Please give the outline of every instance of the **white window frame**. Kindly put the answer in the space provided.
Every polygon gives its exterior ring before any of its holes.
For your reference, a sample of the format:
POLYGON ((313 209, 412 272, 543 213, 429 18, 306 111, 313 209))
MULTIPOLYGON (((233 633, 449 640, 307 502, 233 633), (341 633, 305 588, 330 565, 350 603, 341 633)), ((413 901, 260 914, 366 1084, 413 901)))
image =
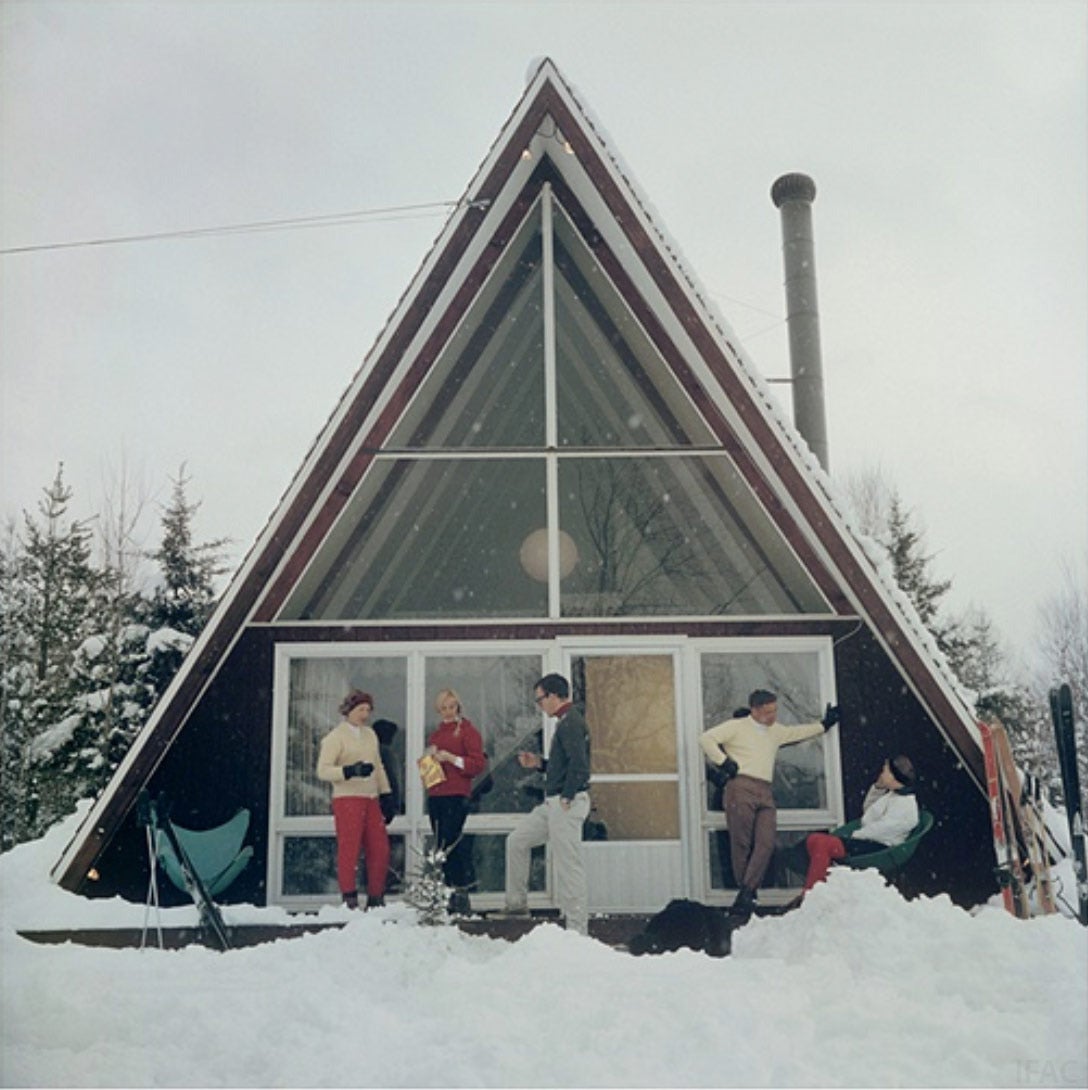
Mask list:
MULTIPOLYGON (((293 817, 284 813, 286 794, 286 754, 291 663, 299 659, 329 658, 362 659, 393 658, 406 660, 406 722, 401 725, 405 736, 404 814, 397 815, 389 825, 389 835, 406 837, 406 862, 409 873, 414 869, 411 865, 430 830, 422 784, 412 770, 421 755, 433 718, 432 695, 425 691, 425 668, 428 657, 469 658, 541 655, 541 674, 559 669, 560 659, 554 641, 526 641, 446 642, 293 642, 276 644, 273 663, 273 701, 268 831, 267 902, 296 911, 310 911, 334 900, 327 896, 283 894, 285 844, 287 837, 335 837, 332 814, 293 817)), ((486 835, 507 834, 517 821, 517 814, 470 814, 465 831, 486 835)), ((483 894, 473 900, 482 905, 501 902, 501 894, 483 894)), ((533 894, 532 903, 551 904, 550 874, 546 894, 533 894)), ((550 725, 541 712, 546 742, 550 741, 550 725)), ((532 703, 532 693, 526 693, 526 708, 532 703)))
MULTIPOLYGON (((423 787, 411 771, 421 752, 433 714, 425 684, 425 663, 430 657, 467 658, 540 655, 541 675, 555 671, 569 677, 572 657, 604 655, 670 655, 674 660, 677 773, 613 778, 679 781, 680 845, 684 894, 713 903, 730 899, 730 894, 710 886, 709 833, 726 827, 725 814, 706 809, 702 750, 690 723, 703 723, 701 662, 704 654, 813 654, 817 658, 820 704, 836 703, 833 637, 689 637, 681 632, 641 636, 565 635, 550 639, 411 642, 294 642, 277 644, 274 655, 272 732, 267 879, 268 902, 296 911, 312 910, 332 901, 329 897, 283 895, 283 856, 286 837, 301 836, 334 837, 332 814, 289 818, 284 816, 288 694, 291 661, 301 658, 406 658, 407 709, 405 729, 405 815, 398 815, 390 825, 390 834, 406 837, 406 858, 411 860, 429 832, 423 787)), ((826 829, 843 821, 841 754, 837 729, 823 736, 827 806, 820 810, 779 809, 778 829, 826 829)), ((475 835, 506 835, 518 820, 517 814, 472 814, 465 828, 475 835)), ((550 906, 554 885, 549 865, 546 892, 531 895, 531 905, 550 906)), ((498 906, 502 900, 500 892, 472 896, 480 907, 498 906)), ((553 720, 541 715, 544 741, 548 746, 554 729, 553 720)))
MULTIPOLYGON (((704 654, 814 654, 817 658, 820 710, 828 703, 836 704, 834 642, 832 636, 693 638, 688 648, 685 688, 695 722, 704 723, 703 692, 701 665, 704 654)), ((731 892, 712 889, 708 845, 710 832, 727 829, 724 812, 708 810, 705 803, 704 776, 705 757, 695 732, 687 739, 687 777, 689 784, 690 861, 694 895, 711 903, 732 900, 731 892)), ((842 765, 838 729, 824 734, 824 762, 827 806, 822 809, 778 809, 776 828, 780 831, 825 829, 841 824, 843 819, 842 765)), ((768 902, 785 898, 774 895, 772 886, 768 902)))

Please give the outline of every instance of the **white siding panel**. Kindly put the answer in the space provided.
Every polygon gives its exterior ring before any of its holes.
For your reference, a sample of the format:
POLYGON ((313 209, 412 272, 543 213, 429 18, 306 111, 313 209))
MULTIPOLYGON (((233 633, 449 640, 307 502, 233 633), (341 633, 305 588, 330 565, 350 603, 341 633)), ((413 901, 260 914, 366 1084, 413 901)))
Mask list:
POLYGON ((587 872, 590 912, 657 912, 672 898, 685 896, 682 861, 682 849, 680 841, 635 841, 619 843, 588 842, 583 845, 587 872))

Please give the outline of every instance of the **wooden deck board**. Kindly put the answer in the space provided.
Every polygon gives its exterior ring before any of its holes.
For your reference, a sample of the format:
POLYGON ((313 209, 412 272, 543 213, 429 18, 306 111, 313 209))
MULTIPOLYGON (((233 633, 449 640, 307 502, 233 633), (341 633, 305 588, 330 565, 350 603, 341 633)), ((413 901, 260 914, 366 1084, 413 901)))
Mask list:
MULTIPOLYGON (((153 926, 145 934, 142 928, 122 928, 50 929, 25 929, 18 932, 21 937, 38 944, 55 945, 67 943, 84 946, 121 949, 125 948, 158 947, 158 933, 153 926)), ((299 937, 345 926, 345 922, 309 923, 301 922, 278 925, 239 925, 226 927, 233 949, 299 937)), ((452 923, 465 933, 515 941, 542 924, 559 922, 556 913, 538 913, 527 919, 500 919, 487 915, 460 917, 452 923)), ((612 946, 623 946, 644 927, 648 917, 644 915, 597 916, 590 919, 590 936, 612 946)), ((162 948, 173 950, 206 943, 199 927, 162 927, 162 948)))

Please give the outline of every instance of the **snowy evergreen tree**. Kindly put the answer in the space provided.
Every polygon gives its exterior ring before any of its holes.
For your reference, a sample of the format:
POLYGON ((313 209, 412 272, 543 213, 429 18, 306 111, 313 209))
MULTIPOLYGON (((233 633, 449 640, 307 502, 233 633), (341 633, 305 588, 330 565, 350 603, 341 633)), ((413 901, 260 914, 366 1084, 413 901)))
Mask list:
POLYGON ((47 822, 68 812, 80 798, 97 796, 113 774, 150 713, 158 693, 149 679, 151 656, 148 649, 148 602, 136 589, 124 590, 122 573, 113 567, 102 571, 96 597, 96 630, 80 643, 73 656, 72 675, 75 694, 63 720, 63 740, 38 758, 44 772, 67 785, 60 812, 42 815, 47 822))
MULTIPOLYGON (((944 609, 944 600, 953 584, 951 579, 939 579, 932 573, 933 556, 926 551, 924 534, 896 491, 878 471, 869 471, 847 481, 846 492, 860 530, 879 543, 888 555, 896 583, 912 602, 922 623, 962 684, 975 693, 975 713, 985 719, 997 718, 1004 724, 1015 744, 1017 737, 1028 735, 1040 712, 1023 681, 1014 677, 1013 668, 986 612, 977 606, 955 616, 944 609)), ((1045 754, 1032 747, 1032 768, 1039 769, 1045 754)))
POLYGON ((159 566, 160 580, 151 598, 148 681, 160 697, 177 671, 186 652, 211 615, 216 601, 215 579, 227 570, 222 557, 228 538, 199 544, 194 543, 193 522, 200 505, 189 500, 187 490, 189 481, 183 464, 173 482, 171 502, 164 510, 161 521, 162 532, 160 547, 149 555, 159 566))
POLYGON ((123 480, 120 488, 105 500, 103 515, 98 518, 100 561, 92 587, 92 607, 82 638, 73 649, 70 666, 71 695, 63 712, 30 746, 32 776, 53 786, 48 805, 43 805, 36 821, 42 829, 71 810, 80 798, 97 796, 115 770, 147 717, 157 693, 148 681, 147 618, 150 609, 142 591, 142 554, 134 539, 139 527, 143 503, 138 497, 134 500, 123 480))
POLYGON ((405 893, 405 900, 419 912, 421 922, 426 925, 436 925, 448 922, 449 918, 447 909, 452 889, 446 885, 443 870, 447 855, 446 851, 438 847, 431 838, 423 851, 417 851, 419 858, 419 869, 410 881, 405 893))
POLYGON ((44 694, 56 702, 50 710, 59 710, 71 692, 69 676, 74 651, 92 612, 99 579, 92 563, 90 520, 76 521, 67 517, 72 491, 63 481, 63 466, 59 466, 53 485, 44 490, 45 497, 39 504, 40 522, 25 512, 23 563, 22 579, 28 590, 27 610, 22 619, 33 644, 36 679, 46 688, 44 694))
POLYGON ((897 490, 886 482, 880 471, 870 471, 849 479, 845 486, 846 494, 859 529, 877 542, 888 556, 896 585, 906 594, 915 608, 921 622, 963 682, 969 684, 963 674, 972 670, 977 674, 990 659, 984 648, 972 646, 976 639, 984 641, 991 637, 989 621, 976 609, 974 618, 960 618, 948 615, 942 608, 944 599, 952 586, 952 579, 938 579, 933 572, 933 555, 926 551, 925 536, 912 511, 905 507, 897 490))
MULTIPOLYGON (((1040 605, 1038 612, 1037 647, 1041 660, 1036 669, 1033 688, 1037 704, 1046 710, 1036 729, 1038 748, 1054 755, 1056 749, 1049 707, 1049 691, 1064 682, 1070 685, 1073 697, 1079 778, 1082 794, 1088 793, 1088 585, 1081 561, 1081 570, 1068 561, 1061 566, 1061 587, 1040 605)), ((1055 753, 1050 779, 1055 799, 1062 800, 1061 780, 1055 753)))
POLYGON ((5 849, 39 834, 71 810, 79 799, 99 794, 139 733, 215 604, 214 578, 224 569, 218 555, 223 542, 194 545, 191 520, 198 506, 187 501, 184 474, 175 481, 172 501, 163 514, 161 548, 148 555, 136 540, 143 503, 122 491, 106 500, 104 517, 98 520, 101 563, 93 563, 91 523, 67 519, 71 496, 60 471, 39 507, 37 519, 25 514, 22 536, 11 525, 0 547, 0 737, 4 775, 0 793, 0 846, 5 849), (141 566, 150 557, 159 563, 161 581, 152 599, 145 594, 146 575, 141 566))
POLYGON ((54 752, 70 743, 78 723, 70 713, 79 689, 74 670, 76 650, 92 632, 101 578, 92 562, 90 521, 73 520, 69 514, 72 492, 63 479, 62 465, 39 505, 37 519, 24 511, 23 537, 14 576, 13 611, 7 619, 13 635, 6 696, 5 731, 10 727, 21 752, 22 774, 17 784, 4 790, 5 826, 18 840, 42 832, 52 821, 68 811, 75 799, 62 771, 50 765, 54 752))
POLYGON ((214 579, 223 569, 219 556, 222 541, 197 546, 193 541, 192 520, 200 505, 188 502, 186 491, 188 480, 183 471, 173 482, 172 500, 161 518, 161 546, 150 554, 140 552, 133 540, 139 512, 128 508, 123 494, 107 505, 109 517, 103 520, 102 546, 105 564, 96 587, 95 607, 96 629, 77 647, 72 664, 75 696, 62 723, 64 740, 40 760, 45 770, 68 785, 68 809, 81 797, 95 797, 106 785, 172 679, 189 647, 209 616, 215 602, 214 579), (142 591, 138 562, 150 558, 158 563, 157 587, 149 599, 142 591))
POLYGON ((1025 683, 1016 677, 1010 659, 1001 646, 990 619, 981 609, 968 610, 960 620, 957 641, 950 653, 950 660, 960 680, 976 694, 975 711, 979 718, 989 722, 997 721, 1006 728, 1018 766, 1032 772, 1049 784, 1051 773, 1057 768, 1053 744, 1041 746, 1037 727, 1041 720, 1042 706, 1035 701, 1025 683))
POLYGON ((147 579, 143 568, 146 558, 139 539, 145 505, 144 497, 130 488, 124 466, 113 491, 106 496, 99 524, 103 577, 99 595, 99 633, 80 647, 77 662, 83 711, 94 733, 101 771, 95 779, 103 784, 116 768, 149 715, 157 695, 148 678, 150 655, 148 647, 150 605, 144 592, 147 579))
POLYGON ((942 602, 952 585, 952 580, 935 578, 932 571, 933 555, 926 552, 923 532, 915 526, 912 513, 903 506, 898 494, 892 494, 888 516, 887 535, 884 543, 891 561, 897 585, 908 595, 926 629, 933 635, 938 647, 955 666, 957 660, 962 661, 965 656, 962 626, 958 620, 945 618, 941 609, 942 602))
POLYGON ((197 545, 193 540, 193 521, 200 505, 189 501, 187 494, 188 478, 183 464, 173 482, 172 498, 162 517, 162 537, 159 549, 149 555, 158 563, 161 573, 161 581, 152 598, 152 620, 154 624, 193 636, 199 633, 210 616, 216 601, 215 579, 227 570, 221 555, 229 540, 224 538, 197 545))
POLYGON ((27 838, 29 818, 25 792, 28 745, 31 728, 28 711, 35 678, 32 649, 21 621, 28 613, 24 584, 21 578, 23 568, 22 547, 13 520, 7 519, 0 542, 0 850, 6 850, 27 838))

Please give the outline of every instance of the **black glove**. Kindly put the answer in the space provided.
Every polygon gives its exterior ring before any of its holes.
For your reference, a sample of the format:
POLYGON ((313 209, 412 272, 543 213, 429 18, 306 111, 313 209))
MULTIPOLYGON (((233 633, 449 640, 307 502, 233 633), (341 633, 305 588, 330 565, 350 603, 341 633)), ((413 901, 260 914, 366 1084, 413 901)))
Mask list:
POLYGON ((392 793, 386 793, 379 796, 379 803, 385 824, 387 825, 395 818, 397 809, 392 793))
POLYGON ((727 758, 722 764, 717 766, 711 766, 708 771, 708 778, 716 785, 720 787, 724 787, 726 783, 737 775, 739 767, 736 761, 731 758, 727 758))
POLYGON ((826 706, 824 716, 820 721, 826 732, 840 722, 840 710, 839 706, 832 706, 829 702, 826 706))
POLYGON ((750 715, 750 710, 747 706, 734 709, 732 713, 732 718, 743 718, 750 715))
POLYGON ((363 761, 359 761, 352 764, 343 766, 343 773, 346 780, 350 780, 354 777, 365 777, 370 775, 374 770, 374 764, 363 761))

